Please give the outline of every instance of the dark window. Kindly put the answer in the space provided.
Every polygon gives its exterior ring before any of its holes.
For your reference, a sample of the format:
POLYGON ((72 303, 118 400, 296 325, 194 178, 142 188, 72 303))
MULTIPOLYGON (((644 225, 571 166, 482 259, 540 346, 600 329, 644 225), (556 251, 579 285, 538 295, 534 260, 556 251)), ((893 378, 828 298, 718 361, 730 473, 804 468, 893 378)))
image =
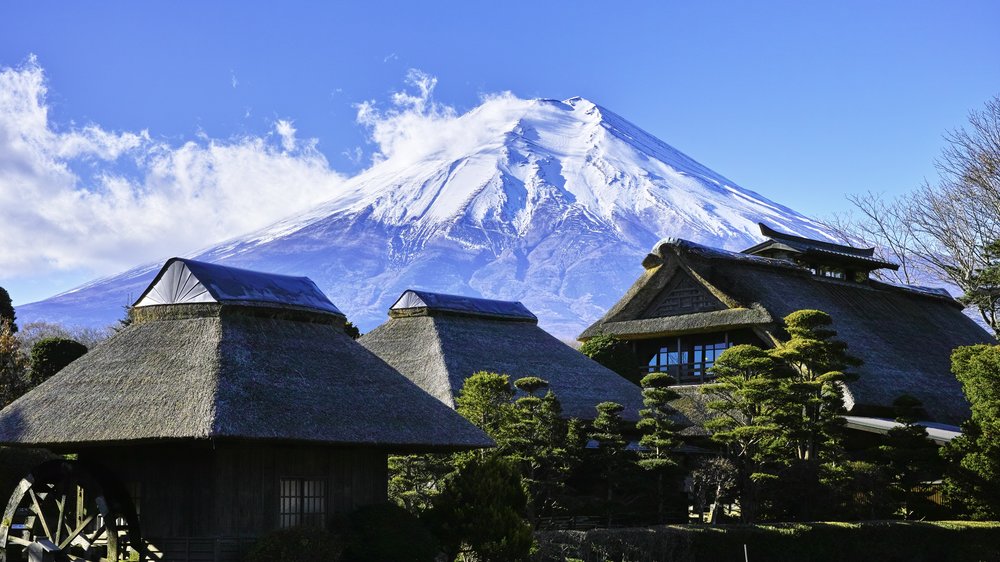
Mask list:
POLYGON ((674 376, 681 383, 697 383, 710 375, 707 371, 714 363, 720 354, 732 344, 728 342, 728 336, 720 341, 707 341, 691 342, 678 338, 676 342, 660 348, 650 360, 647 366, 647 372, 666 372, 674 376))
POLYGON ((280 479, 280 505, 279 516, 281 529, 297 526, 305 526, 324 527, 324 521, 326 497, 325 492, 325 482, 321 480, 293 479, 280 479))

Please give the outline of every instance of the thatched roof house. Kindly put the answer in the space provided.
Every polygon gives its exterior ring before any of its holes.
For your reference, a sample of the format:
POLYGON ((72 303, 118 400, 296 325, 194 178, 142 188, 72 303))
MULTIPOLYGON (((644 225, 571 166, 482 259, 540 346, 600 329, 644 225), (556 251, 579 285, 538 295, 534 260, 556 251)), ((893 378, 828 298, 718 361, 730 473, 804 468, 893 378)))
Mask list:
POLYGON ((213 561, 238 557, 241 545, 268 530, 301 524, 328 525, 332 515, 386 499, 386 453, 459 450, 492 445, 486 435, 345 334, 345 318, 309 279, 259 273, 172 258, 134 305, 129 326, 0 412, 0 444, 48 447, 107 465, 138 499, 144 535, 171 560, 184 560, 191 548, 217 552, 213 561), (230 552, 218 545, 223 539, 238 541, 230 552))
POLYGON ((440 404, 344 333, 345 318, 309 279, 265 274, 175 258, 170 260, 132 309, 133 324, 0 412, 0 443, 72 448, 88 444, 190 439, 230 439, 377 445, 390 448, 450 449, 490 444, 479 430, 440 404))
POLYGON ((408 290, 390 308, 388 321, 360 338, 359 342, 445 404, 454 407, 454 399, 467 377, 478 371, 491 371, 509 375, 512 381, 525 376, 536 376, 546 380, 561 402, 565 416, 592 420, 596 415, 595 405, 604 401, 614 401, 625 405, 625 419, 637 420, 642 401, 640 389, 620 376, 573 349, 539 327, 535 316, 519 302, 499 301, 408 290))
MULTIPOLYGON (((852 248, 779 233, 761 225, 769 240, 739 254, 676 239, 661 240, 643 262, 644 272, 626 294, 601 318, 579 336, 582 341, 601 333, 614 334, 630 342, 640 357, 642 371, 669 371, 686 384, 697 384, 709 374, 705 371, 726 347, 740 342, 771 346, 785 337, 780 324, 783 317, 798 309, 817 309, 832 315, 839 338, 848 344, 850 352, 864 361, 857 380, 846 385, 848 411, 857 416, 891 416, 891 404, 899 395, 908 394, 920 399, 930 420, 957 425, 969 412, 959 384, 950 371, 950 352, 958 346, 995 341, 962 311, 963 307, 942 290, 891 285, 868 278, 871 270, 894 265, 872 258, 872 250, 852 248)), ((681 405, 695 422, 706 414, 693 387, 689 387, 681 405)))

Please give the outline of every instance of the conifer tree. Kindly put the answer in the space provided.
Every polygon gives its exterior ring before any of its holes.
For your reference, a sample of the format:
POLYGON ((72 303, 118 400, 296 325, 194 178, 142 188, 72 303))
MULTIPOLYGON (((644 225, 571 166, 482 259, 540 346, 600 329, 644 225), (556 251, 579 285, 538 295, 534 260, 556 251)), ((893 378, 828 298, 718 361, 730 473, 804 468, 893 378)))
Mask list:
POLYGON ((6 320, 10 324, 9 329, 12 333, 16 333, 18 331, 18 327, 16 323, 16 313, 12 304, 12 300, 9 294, 5 288, 0 287, 0 322, 6 320))
POLYGON ((785 327, 790 339, 773 350, 773 355, 785 361, 794 371, 795 375, 787 387, 790 393, 792 407, 799 411, 801 415, 789 417, 788 437, 793 447, 796 459, 815 465, 819 463, 823 453, 829 458, 836 458, 842 450, 844 400, 841 382, 855 376, 845 372, 848 367, 861 365, 859 360, 848 354, 846 343, 835 339, 837 333, 831 328, 833 321, 828 314, 815 310, 800 310, 784 317, 785 327))
POLYGON ((736 483, 740 498, 741 516, 744 522, 753 523, 757 518, 759 499, 759 485, 762 480, 774 478, 773 463, 781 457, 781 428, 779 421, 783 419, 787 410, 787 394, 782 388, 787 373, 769 352, 752 345, 737 345, 724 351, 715 362, 711 370, 716 382, 704 386, 699 390, 712 398, 706 407, 719 415, 705 424, 713 432, 712 439, 724 445, 736 471, 736 483))
MULTIPOLYGON (((505 455, 509 453, 510 445, 510 430, 515 414, 513 402, 514 392, 508 376, 484 371, 479 371, 466 379, 455 400, 457 412, 487 433, 497 444, 495 453, 505 455)), ((487 453, 480 451, 481 455, 487 453)))
POLYGON ((916 423, 921 407, 921 402, 912 396, 904 395, 896 399, 893 404, 896 414, 896 422, 902 425, 890 429, 883 440, 883 444, 878 448, 881 458, 886 464, 891 480, 891 494, 894 498, 904 519, 912 518, 919 504, 920 495, 913 490, 922 483, 940 477, 942 466, 936 445, 929 440, 926 428, 916 423))
POLYGON ((627 448, 627 441, 624 435, 625 424, 621 414, 625 408, 616 402, 602 402, 596 406, 598 413, 591 426, 590 439, 596 442, 597 450, 594 457, 595 471, 600 477, 604 488, 603 508, 608 526, 612 524, 613 519, 625 502, 624 494, 632 480, 632 468, 634 464, 634 456, 627 448))
POLYGON ((642 434, 639 443, 641 447, 638 464, 643 470, 653 475, 656 485, 657 523, 666 522, 666 501, 669 476, 676 471, 678 464, 673 451, 680 443, 676 433, 676 425, 672 418, 677 413, 669 403, 680 396, 669 387, 675 382, 673 378, 664 373, 651 373, 641 380, 644 408, 640 412, 640 419, 636 426, 642 434))

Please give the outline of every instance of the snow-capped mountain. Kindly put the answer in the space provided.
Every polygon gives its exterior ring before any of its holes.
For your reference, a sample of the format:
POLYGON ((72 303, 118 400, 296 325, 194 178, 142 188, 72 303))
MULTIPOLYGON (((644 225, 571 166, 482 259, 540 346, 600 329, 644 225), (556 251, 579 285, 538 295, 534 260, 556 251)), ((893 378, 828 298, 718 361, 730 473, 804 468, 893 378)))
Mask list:
MULTIPOLYGON (((335 197, 306 213, 287 218, 267 228, 196 252, 187 257, 258 270, 310 276, 365 332, 382 322, 389 306, 405 289, 412 288, 522 301, 540 317, 543 327, 568 340, 612 305, 641 272, 640 260, 658 239, 670 236, 732 249, 747 247, 760 240, 758 221, 794 234, 825 237, 821 224, 739 186, 606 109, 579 97, 566 100, 524 100, 503 96, 447 123, 449 130, 424 143, 411 139, 417 150, 399 150, 347 182, 335 197)), ((140 294, 162 261, 99 280, 55 297, 17 308, 21 321, 48 320, 74 325, 107 325, 122 316, 122 307, 140 294)))

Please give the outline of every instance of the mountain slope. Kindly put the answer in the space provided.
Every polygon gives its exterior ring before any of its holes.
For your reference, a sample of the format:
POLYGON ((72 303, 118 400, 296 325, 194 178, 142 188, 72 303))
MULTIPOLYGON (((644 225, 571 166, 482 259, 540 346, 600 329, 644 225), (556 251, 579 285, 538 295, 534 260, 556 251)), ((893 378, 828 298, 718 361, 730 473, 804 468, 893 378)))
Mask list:
MULTIPOLYGON (((425 143, 417 139, 347 182, 338 195, 309 212, 291 217, 261 230, 194 253, 189 257, 254 269, 309 276, 365 331, 382 322, 392 301, 407 287, 522 301, 540 317, 544 328, 569 339, 616 301, 641 271, 640 260, 657 240, 670 235, 724 248, 745 248, 758 240, 757 221, 800 235, 825 237, 822 227, 810 219, 735 184, 611 112, 584 99, 528 101, 508 97, 489 100, 476 109, 441 125, 449 129, 425 143)), ((69 324, 104 325, 121 316, 122 306, 139 294, 159 266, 158 262, 91 283, 72 291, 18 309, 19 319, 51 319, 69 324)))

